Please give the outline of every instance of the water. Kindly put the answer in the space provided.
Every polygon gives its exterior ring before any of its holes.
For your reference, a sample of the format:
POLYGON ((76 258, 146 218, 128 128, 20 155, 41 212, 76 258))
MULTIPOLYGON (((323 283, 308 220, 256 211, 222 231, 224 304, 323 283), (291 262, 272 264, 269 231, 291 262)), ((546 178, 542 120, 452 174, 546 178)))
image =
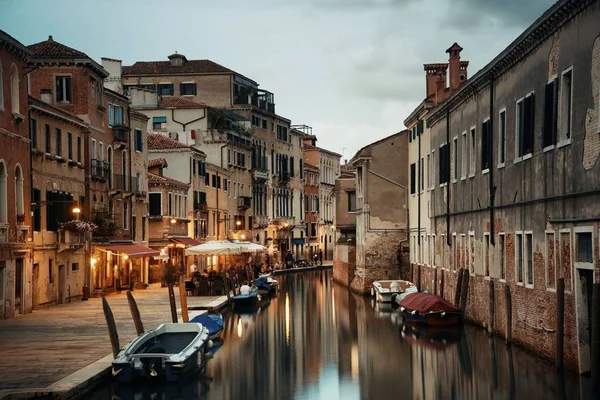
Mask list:
POLYGON ((431 338, 403 327, 401 317, 388 307, 381 307, 370 299, 357 296, 334 284, 329 271, 278 277, 281 288, 279 295, 269 305, 252 315, 238 315, 232 312, 225 313, 224 344, 208 364, 204 376, 183 384, 164 386, 104 387, 86 398, 109 398, 113 393, 121 399, 347 399, 546 399, 588 398, 583 393, 587 383, 571 372, 557 378, 552 365, 514 346, 507 348, 502 340, 490 338, 479 328, 466 326, 462 334, 431 338))

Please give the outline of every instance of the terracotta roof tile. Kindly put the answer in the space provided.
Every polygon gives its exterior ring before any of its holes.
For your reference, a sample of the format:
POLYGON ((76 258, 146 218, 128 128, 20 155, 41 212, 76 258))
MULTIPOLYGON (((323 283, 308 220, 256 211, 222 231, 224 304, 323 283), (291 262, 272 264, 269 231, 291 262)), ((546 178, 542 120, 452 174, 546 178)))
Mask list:
POLYGON ((171 65, 171 61, 139 61, 130 66, 123 66, 122 73, 124 76, 131 75, 165 75, 184 74, 195 73, 199 74, 206 73, 233 73, 234 71, 212 61, 205 59, 203 60, 190 60, 183 63, 183 65, 177 66, 171 65))
POLYGON ((149 172, 147 173, 148 177, 148 183, 151 184, 156 184, 154 185, 160 184, 171 185, 185 188, 189 188, 189 184, 170 178, 164 176, 160 176, 149 172))
POLYGON ((35 44, 29 45, 28 48, 33 52, 34 56, 43 57, 65 57, 90 58, 84 53, 80 51, 64 45, 60 43, 53 40, 51 35, 49 39, 35 44))
POLYGON ((160 134, 148 133, 148 149, 160 150, 161 149, 167 149, 188 148, 190 147, 176 140, 170 138, 164 135, 160 134))
POLYGON ((158 104, 158 108, 170 108, 189 109, 193 109, 206 108, 206 105, 203 103, 192 101, 192 100, 177 96, 168 96, 166 97, 160 97, 158 104))
POLYGON ((164 167, 168 167, 168 164, 165 158, 156 158, 158 159, 153 159, 148 161, 148 168, 156 167, 160 166, 164 167))

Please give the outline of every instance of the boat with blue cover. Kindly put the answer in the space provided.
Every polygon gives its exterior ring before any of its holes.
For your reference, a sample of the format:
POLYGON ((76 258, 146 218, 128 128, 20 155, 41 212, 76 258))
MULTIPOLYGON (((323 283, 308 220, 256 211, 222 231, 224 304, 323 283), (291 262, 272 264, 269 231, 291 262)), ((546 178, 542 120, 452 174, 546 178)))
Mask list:
POLYGON ((213 340, 218 338, 223 330, 223 319, 222 315, 218 314, 201 314, 191 318, 189 322, 194 323, 199 323, 208 329, 209 333, 209 339, 213 340))
POLYGON ((232 297, 233 305, 234 309, 248 309, 257 308, 259 303, 261 299, 260 295, 257 293, 252 293, 248 294, 240 294, 232 297))

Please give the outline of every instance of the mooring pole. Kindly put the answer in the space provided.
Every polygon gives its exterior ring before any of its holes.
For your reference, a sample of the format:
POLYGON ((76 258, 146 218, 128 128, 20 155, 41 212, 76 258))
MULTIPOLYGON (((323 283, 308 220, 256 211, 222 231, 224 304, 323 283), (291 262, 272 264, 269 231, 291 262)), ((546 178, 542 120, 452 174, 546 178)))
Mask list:
POLYGON ((188 313, 187 300, 185 284, 185 279, 183 275, 184 274, 180 275, 179 284, 180 303, 183 323, 184 322, 189 322, 189 317, 188 313))
POLYGON ((470 276, 469 272, 463 269, 462 279, 461 292, 460 308, 463 314, 465 313, 467 301, 469 282, 470 276))
POLYGON ((592 325, 591 330, 592 338, 591 342, 592 348, 591 361, 592 393, 600 393, 600 283, 594 283, 593 287, 592 308, 591 312, 592 314, 592 325))
POLYGON ((168 284, 168 289, 170 306, 172 318, 172 323, 177 323, 178 321, 176 306, 175 294, 174 293, 173 284, 168 284))
POLYGON ((460 301, 462 282, 463 280, 464 268, 462 268, 458 271, 456 284, 455 297, 454 302, 456 306, 460 306, 460 301))
POLYGON ((103 309, 105 317, 107 324, 109 335, 113 356, 116 358, 120 350, 119 338, 118 335, 115 320, 111 309, 105 297, 102 297, 103 309))
POLYGON ((557 285, 556 294, 557 298, 556 305, 556 361, 555 365, 557 370, 563 370, 564 352, 564 278, 559 278, 557 285))
POLYGON ((141 318, 140 312, 136 302, 131 292, 132 291, 127 291, 127 297, 131 314, 133 319, 137 334, 140 335, 145 332, 141 318))
POLYGON ((433 283, 433 294, 438 294, 437 292, 438 284, 437 280, 438 276, 438 272, 436 267, 433 267, 434 276, 433 283))

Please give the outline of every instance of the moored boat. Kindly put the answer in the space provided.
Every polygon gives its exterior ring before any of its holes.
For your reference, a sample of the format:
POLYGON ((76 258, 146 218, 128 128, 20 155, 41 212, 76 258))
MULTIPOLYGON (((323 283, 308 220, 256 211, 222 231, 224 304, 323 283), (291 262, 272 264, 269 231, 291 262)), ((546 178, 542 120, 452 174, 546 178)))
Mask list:
POLYGON ((162 379, 168 382, 173 382, 177 381, 186 374, 204 366, 207 360, 206 351, 213 345, 209 338, 209 330, 199 323, 167 323, 140 335, 122 349, 112 363, 113 373, 121 382, 129 382, 136 378, 149 378, 162 379))
POLYGON ((256 309, 260 301, 260 295, 257 293, 251 293, 249 294, 241 294, 233 296, 232 300, 234 309, 256 309))
POLYGON ((396 298, 403 297, 408 294, 418 292, 417 287, 411 282, 403 280, 381 280, 373 282, 373 287, 372 294, 374 294, 379 302, 392 302, 394 294, 396 298))
POLYGON ((272 278, 263 276, 258 278, 254 282, 257 288, 258 288, 259 294, 263 295, 267 295, 271 297, 277 294, 278 285, 278 281, 272 278))
POLYGON ((214 340, 219 337, 223 330, 223 319, 222 315, 218 314, 207 314, 203 313, 195 316, 191 316, 190 323, 199 323, 208 329, 209 335, 209 339, 214 340))
POLYGON ((450 326, 458 324, 461 320, 461 310, 443 298, 439 296, 428 293, 421 292, 406 295, 404 299, 400 301, 400 309, 406 321, 415 324, 419 324, 433 326, 450 326))

